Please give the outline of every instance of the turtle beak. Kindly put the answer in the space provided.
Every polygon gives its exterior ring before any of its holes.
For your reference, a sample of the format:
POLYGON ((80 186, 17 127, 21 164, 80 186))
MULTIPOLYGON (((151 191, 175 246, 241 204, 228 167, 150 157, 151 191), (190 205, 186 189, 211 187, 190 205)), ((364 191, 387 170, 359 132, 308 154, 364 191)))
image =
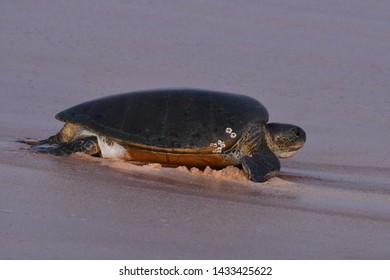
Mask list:
POLYGON ((293 145, 299 147, 296 149, 298 149, 303 146, 306 141, 306 135, 305 131, 301 128, 296 126, 291 129, 291 134, 295 136, 296 140, 296 145, 293 145))

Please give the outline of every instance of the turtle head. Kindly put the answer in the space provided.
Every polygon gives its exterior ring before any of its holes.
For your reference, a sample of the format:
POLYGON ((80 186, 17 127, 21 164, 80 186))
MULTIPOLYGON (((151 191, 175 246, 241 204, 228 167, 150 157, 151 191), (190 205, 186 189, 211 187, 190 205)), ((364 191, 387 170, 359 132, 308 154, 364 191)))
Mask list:
POLYGON ((277 157, 281 158, 285 158, 290 157, 296 153, 304 144, 306 140, 306 134, 303 129, 297 126, 289 124, 273 123, 268 123, 266 126, 266 135, 267 143, 268 147, 272 150, 277 157))

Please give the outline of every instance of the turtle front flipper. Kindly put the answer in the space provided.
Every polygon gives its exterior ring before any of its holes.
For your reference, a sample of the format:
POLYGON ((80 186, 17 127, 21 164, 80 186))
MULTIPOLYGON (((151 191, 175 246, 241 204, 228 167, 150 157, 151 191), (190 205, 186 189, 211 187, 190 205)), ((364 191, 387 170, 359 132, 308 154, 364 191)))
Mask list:
POLYGON ((33 145, 30 150, 41 153, 45 153, 52 154, 57 156, 68 155, 78 152, 87 154, 92 155, 99 154, 100 150, 96 136, 89 136, 87 137, 81 138, 68 142, 61 143, 59 142, 53 144, 46 142, 37 145, 33 145))
POLYGON ((243 157, 241 163, 244 170, 250 180, 256 182, 264 182, 273 177, 277 175, 280 170, 280 163, 278 158, 267 148, 265 147, 255 152, 251 155, 247 155, 243 157))

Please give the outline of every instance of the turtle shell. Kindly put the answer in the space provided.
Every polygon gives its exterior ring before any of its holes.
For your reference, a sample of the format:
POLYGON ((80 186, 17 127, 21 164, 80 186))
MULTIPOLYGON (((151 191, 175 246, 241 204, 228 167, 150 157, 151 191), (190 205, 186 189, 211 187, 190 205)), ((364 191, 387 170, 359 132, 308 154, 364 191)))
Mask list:
POLYGON ((196 89, 177 88, 175 89, 163 89, 140 91, 109 96, 79 104, 57 114, 56 118, 62 121, 80 124, 98 133, 112 137, 129 144, 160 148, 177 149, 199 149, 211 146, 219 141, 223 141, 228 145, 232 145, 240 136, 244 128, 251 122, 267 123, 268 119, 268 113, 265 107, 258 101, 250 97, 238 94, 196 89))

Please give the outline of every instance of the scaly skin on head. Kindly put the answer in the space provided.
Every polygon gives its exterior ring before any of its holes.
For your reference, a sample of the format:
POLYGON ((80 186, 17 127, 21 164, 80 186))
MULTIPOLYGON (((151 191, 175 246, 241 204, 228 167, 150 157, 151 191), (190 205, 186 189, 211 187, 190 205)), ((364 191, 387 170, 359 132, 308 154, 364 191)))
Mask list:
POLYGON ((306 135, 303 129, 297 126, 289 124, 273 123, 267 123, 265 131, 265 136, 267 143, 268 147, 272 150, 277 157, 281 158, 285 158, 293 156, 304 144, 306 140, 306 135))

